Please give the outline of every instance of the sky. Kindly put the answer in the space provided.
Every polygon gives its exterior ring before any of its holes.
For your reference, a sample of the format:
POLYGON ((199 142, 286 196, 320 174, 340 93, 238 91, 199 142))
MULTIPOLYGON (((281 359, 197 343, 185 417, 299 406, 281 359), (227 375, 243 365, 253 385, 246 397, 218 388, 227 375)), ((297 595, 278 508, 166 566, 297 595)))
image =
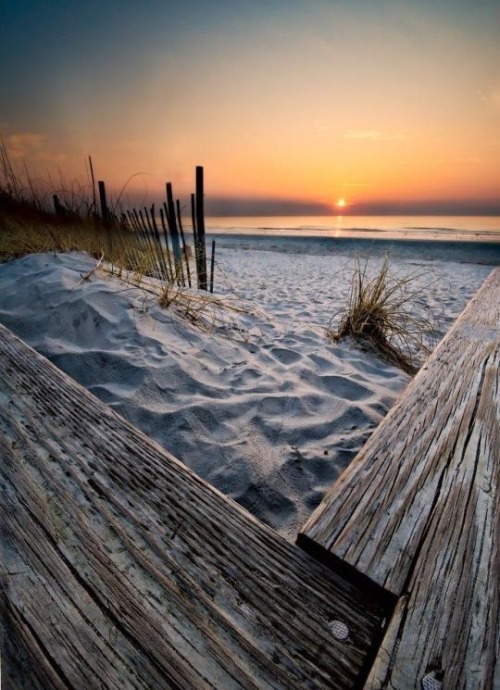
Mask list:
POLYGON ((86 159, 91 154, 96 174, 116 196, 124 189, 124 198, 149 203, 162 198, 165 182, 170 180, 178 197, 194 191, 195 165, 204 165, 207 209, 211 214, 318 214, 337 213, 500 214, 500 2, 496 0, 99 0, 0 0, 0 134, 14 164, 27 166, 38 179, 86 179, 86 159))

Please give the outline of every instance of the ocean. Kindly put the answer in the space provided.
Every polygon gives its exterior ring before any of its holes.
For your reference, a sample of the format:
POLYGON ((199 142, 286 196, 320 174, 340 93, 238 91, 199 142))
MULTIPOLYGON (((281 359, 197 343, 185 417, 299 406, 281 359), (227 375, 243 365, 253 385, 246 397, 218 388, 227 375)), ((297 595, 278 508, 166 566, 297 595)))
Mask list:
POLYGON ((500 242, 500 216, 371 216, 334 215, 330 216, 311 216, 305 217, 293 216, 241 217, 210 217, 206 219, 207 232, 214 235, 243 235, 338 238, 367 238, 422 240, 500 242))
POLYGON ((218 248, 239 248, 322 255, 343 253, 347 256, 372 257, 382 257, 389 255, 396 259, 438 261, 500 265, 500 216, 359 216, 339 215, 328 216, 291 217, 287 216, 249 217, 210 217, 206 219, 207 241, 215 241, 218 248))

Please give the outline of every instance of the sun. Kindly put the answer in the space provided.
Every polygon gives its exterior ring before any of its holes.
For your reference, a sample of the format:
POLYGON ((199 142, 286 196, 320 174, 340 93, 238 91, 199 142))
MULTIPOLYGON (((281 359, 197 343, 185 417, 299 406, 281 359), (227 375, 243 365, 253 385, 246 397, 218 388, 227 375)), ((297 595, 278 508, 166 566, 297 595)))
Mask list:
POLYGON ((336 206, 338 209, 342 209, 346 207, 347 205, 347 203, 345 199, 343 198, 341 198, 336 201, 336 206))

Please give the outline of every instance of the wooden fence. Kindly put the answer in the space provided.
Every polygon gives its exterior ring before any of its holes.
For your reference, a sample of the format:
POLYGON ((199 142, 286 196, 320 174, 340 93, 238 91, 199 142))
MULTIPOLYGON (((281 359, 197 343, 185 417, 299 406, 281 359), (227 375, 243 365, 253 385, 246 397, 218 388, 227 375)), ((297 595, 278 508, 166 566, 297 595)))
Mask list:
MULTIPOLYGON (((118 213, 108 204, 105 182, 100 179, 97 183, 98 195, 96 194, 92 171, 92 184, 94 188, 94 218, 107 235, 107 244, 110 251, 118 240, 117 233, 132 232, 136 236, 139 249, 153 259, 153 274, 165 282, 185 287, 195 287, 213 292, 214 273, 215 241, 212 242, 210 285, 208 281, 204 205, 204 168, 197 165, 195 193, 191 195, 191 217, 196 281, 193 285, 189 258, 191 251, 186 242, 180 200, 174 198, 172 183, 167 181, 165 201, 157 209, 153 203, 150 207, 126 209, 118 213), (97 197, 100 203, 97 207, 97 197)), ((63 219, 67 212, 58 196, 54 193, 53 199, 55 215, 63 219)))

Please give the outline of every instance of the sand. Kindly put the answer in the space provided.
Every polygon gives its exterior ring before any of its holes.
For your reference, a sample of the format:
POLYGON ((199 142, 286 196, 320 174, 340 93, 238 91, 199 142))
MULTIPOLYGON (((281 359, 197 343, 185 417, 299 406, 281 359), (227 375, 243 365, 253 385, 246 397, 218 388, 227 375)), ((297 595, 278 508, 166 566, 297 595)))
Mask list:
MULTIPOLYGON (((245 238, 245 245, 227 237, 217 250, 216 293, 225 300, 230 297, 246 311, 209 314, 206 329, 196 327, 171 310, 161 310, 153 295, 100 272, 81 280, 96 263, 84 254, 33 255, 0 266, 0 321, 207 480, 291 541, 330 485, 345 468, 409 382, 411 377, 351 341, 332 344, 324 333, 334 314, 345 302, 353 263, 351 246, 330 253, 307 242, 274 241, 272 246, 245 238)), ((443 261, 438 254, 405 246, 403 253, 393 252, 392 269, 398 275, 420 272, 419 285, 425 288, 418 310, 429 307, 436 313, 438 325, 433 340, 441 338, 489 273, 491 266, 469 261, 486 261, 488 255, 453 254, 454 261, 443 261)), ((381 253, 371 251, 373 268, 380 264, 381 253)))

